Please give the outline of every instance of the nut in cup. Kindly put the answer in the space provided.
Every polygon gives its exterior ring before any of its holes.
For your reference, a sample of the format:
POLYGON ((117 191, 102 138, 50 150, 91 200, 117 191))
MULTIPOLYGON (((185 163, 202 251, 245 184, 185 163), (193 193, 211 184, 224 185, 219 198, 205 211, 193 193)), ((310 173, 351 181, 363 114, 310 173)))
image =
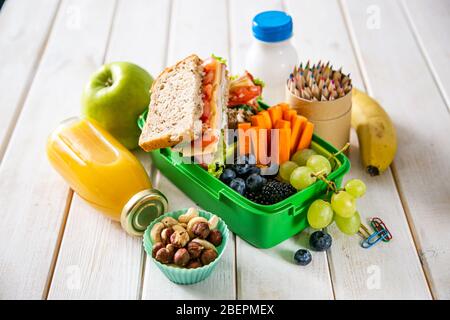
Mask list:
MULTIPOLYGON (((222 240, 220 244, 221 245, 214 247, 217 252, 215 256, 211 257, 210 261, 204 261, 204 259, 208 259, 210 257, 202 257, 202 264, 208 263, 200 267, 192 268, 180 267, 175 265, 163 264, 153 257, 153 245, 151 232, 154 226, 168 217, 179 219, 179 217, 187 214, 187 209, 184 209, 176 211, 170 212, 163 215, 154 220, 147 228, 144 234, 143 240, 143 244, 146 252, 156 265, 169 280, 177 284, 193 284, 201 281, 209 277, 219 262, 226 248, 229 236, 228 228, 224 221, 217 217, 217 226, 214 228, 222 234, 222 240)), ((209 220, 214 216, 213 214, 199 209, 199 217, 209 220)), ((205 240, 197 238, 197 239, 191 241, 200 243, 205 240)), ((192 255, 193 249, 189 247, 188 250, 190 250, 192 255)), ((181 260, 183 257, 179 257, 181 260)))
POLYGON ((301 98, 292 93, 286 85, 285 94, 287 103, 299 114, 308 118, 314 125, 314 132, 319 136, 331 144, 337 149, 342 149, 349 140, 351 124, 351 115, 352 99, 351 90, 344 96, 335 100, 327 101, 314 101, 301 98))

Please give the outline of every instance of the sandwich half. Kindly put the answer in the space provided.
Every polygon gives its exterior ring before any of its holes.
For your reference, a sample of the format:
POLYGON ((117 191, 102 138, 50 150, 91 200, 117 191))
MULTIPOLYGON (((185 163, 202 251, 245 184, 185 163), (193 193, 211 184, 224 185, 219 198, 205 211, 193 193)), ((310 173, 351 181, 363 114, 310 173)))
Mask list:
POLYGON ((171 67, 165 69, 156 79, 151 88, 152 94, 147 119, 139 140, 139 144, 146 152, 161 148, 172 147, 183 153, 183 156, 192 156, 216 152, 220 139, 222 129, 227 126, 226 111, 228 99, 228 76, 225 64, 213 57, 203 60, 196 55, 191 55, 171 67))

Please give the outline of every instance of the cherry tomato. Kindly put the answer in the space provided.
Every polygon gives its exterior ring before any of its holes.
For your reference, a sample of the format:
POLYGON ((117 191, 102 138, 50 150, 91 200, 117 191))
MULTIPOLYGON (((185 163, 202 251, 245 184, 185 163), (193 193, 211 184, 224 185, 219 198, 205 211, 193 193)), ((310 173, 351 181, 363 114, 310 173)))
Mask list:
POLYGON ((259 86, 253 86, 249 87, 241 87, 237 88, 231 92, 230 91, 229 106, 233 106, 241 104, 245 104, 257 97, 260 96, 261 92, 261 87, 259 86))

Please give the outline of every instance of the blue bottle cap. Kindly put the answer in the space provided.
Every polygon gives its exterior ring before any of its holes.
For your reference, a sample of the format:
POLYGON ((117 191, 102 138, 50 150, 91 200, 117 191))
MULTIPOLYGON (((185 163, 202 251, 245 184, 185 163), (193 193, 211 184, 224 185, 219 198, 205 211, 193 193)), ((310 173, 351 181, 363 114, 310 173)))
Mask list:
POLYGON ((289 39, 292 35, 293 25, 291 16, 286 13, 282 11, 267 11, 257 14, 253 19, 253 24, 252 29, 254 37, 259 40, 266 42, 277 42, 289 39))

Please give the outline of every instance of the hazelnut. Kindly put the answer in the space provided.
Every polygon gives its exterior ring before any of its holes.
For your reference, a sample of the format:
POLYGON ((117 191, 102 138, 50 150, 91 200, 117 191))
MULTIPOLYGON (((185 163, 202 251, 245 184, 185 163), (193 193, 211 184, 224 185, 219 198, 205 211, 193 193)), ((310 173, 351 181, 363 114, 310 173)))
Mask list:
POLYGON ((172 260, 172 255, 169 251, 169 250, 165 248, 160 248, 156 253, 156 257, 155 255, 156 260, 164 264, 167 264, 171 262, 172 260))
POLYGON ((186 266, 188 263, 190 259, 190 256, 188 252, 185 248, 182 248, 177 250, 174 256, 174 263, 179 266, 182 267, 186 266))
POLYGON ((213 245, 218 246, 222 243, 222 235, 220 231, 218 230, 211 230, 208 237, 208 241, 212 243, 213 245))
POLYGON ((206 239, 208 236, 210 232, 209 224, 206 222, 196 222, 192 227, 192 233, 196 236, 202 239, 206 239))
POLYGON ((171 252, 173 255, 177 249, 174 245, 169 243, 169 244, 166 245, 166 249, 170 250, 168 251, 171 252))
POLYGON ((170 241, 170 237, 173 233, 174 231, 173 229, 169 227, 162 230, 161 235, 161 241, 165 244, 166 244, 170 241))
POLYGON ((155 257, 157 252, 160 250, 158 249, 164 248, 164 244, 160 242, 156 243, 152 246, 152 257, 155 257))
POLYGON ((188 234, 186 231, 176 230, 178 231, 174 231, 170 238, 170 243, 174 245, 175 247, 180 248, 184 247, 189 241, 190 239, 188 234))
POLYGON ((193 269, 197 268, 202 267, 202 266, 201 262, 197 259, 193 260, 192 260, 187 264, 186 268, 193 269))
POLYGON ((187 224, 187 229, 186 229, 190 237, 191 238, 195 238, 195 236, 193 233, 192 229, 194 225, 200 222, 204 222, 208 223, 208 221, 206 218, 202 217, 195 217, 191 219, 190 219, 188 223, 187 224))
POLYGON ((206 251, 205 249, 201 255, 201 258, 200 258, 203 265, 207 265, 216 259, 218 255, 216 251, 211 249, 207 249, 206 251))
POLYGON ((193 258, 199 258, 204 247, 197 243, 192 241, 188 243, 187 248, 188 251, 192 259, 193 258))
POLYGON ((166 249, 169 251, 170 255, 170 260, 173 260, 174 255, 177 249, 174 245, 170 244, 168 244, 167 246, 166 244, 166 249))

